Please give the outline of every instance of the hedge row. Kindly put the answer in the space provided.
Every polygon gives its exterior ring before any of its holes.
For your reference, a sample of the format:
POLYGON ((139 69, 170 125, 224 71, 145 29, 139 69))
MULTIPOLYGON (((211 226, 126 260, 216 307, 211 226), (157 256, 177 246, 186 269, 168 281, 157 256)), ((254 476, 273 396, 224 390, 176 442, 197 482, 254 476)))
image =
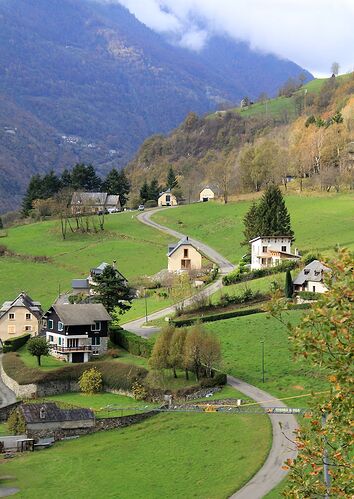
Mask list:
POLYGON ((149 358, 151 356, 153 345, 150 341, 135 334, 125 330, 118 326, 114 326, 110 328, 110 339, 112 343, 123 348, 133 355, 149 358))
POLYGON ((204 316, 175 320, 171 321, 174 326, 179 327, 190 326, 198 322, 210 322, 232 318, 250 315, 264 312, 264 310, 260 308, 254 308, 250 309, 242 310, 237 310, 204 316))
POLYGON ((142 381, 146 376, 148 371, 141 367, 124 363, 120 363, 117 361, 106 361, 75 364, 68 364, 60 368, 47 371, 26 366, 18 353, 14 352, 10 352, 3 356, 2 362, 5 373, 21 385, 32 383, 38 384, 56 381, 77 381, 83 372, 92 367, 96 367, 102 374, 104 386, 114 389, 130 390, 134 381, 142 381))
POLYGON ((250 280, 282 272, 294 269, 298 265, 298 261, 286 261, 274 267, 258 269, 256 269, 249 272, 243 272, 238 268, 226 275, 222 279, 222 283, 226 286, 233 284, 250 280))
POLYGON ((24 334, 24 335, 9 339, 4 341, 3 345, 3 351, 4 353, 17 351, 20 348, 25 344, 27 343, 31 336, 32 335, 28 333, 24 334))

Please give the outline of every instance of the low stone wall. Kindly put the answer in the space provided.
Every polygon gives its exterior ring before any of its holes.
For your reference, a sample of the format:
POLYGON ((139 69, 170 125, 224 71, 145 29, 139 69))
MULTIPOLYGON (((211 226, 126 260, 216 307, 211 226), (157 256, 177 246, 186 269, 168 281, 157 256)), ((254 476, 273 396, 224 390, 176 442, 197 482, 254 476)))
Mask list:
POLYGON ((52 395, 55 395, 67 392, 76 392, 80 390, 77 382, 65 380, 45 382, 46 383, 19 385, 14 379, 7 375, 1 363, 0 368, 1 376, 4 383, 15 393, 16 397, 25 399, 28 398, 44 397, 52 395))
POLYGON ((96 419, 96 424, 94 430, 95 432, 100 431, 110 430, 116 428, 121 428, 129 426, 134 424, 139 423, 159 413, 157 410, 152 410, 147 412, 131 415, 116 417, 96 419))

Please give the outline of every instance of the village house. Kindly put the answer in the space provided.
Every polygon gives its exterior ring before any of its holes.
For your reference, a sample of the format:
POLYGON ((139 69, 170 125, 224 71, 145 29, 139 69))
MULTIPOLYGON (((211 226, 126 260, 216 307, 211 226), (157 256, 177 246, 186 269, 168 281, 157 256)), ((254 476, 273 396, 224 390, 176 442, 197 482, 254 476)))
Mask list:
MULTIPOLYGON (((89 274, 87 278, 81 279, 72 279, 72 294, 76 295, 80 294, 90 296, 94 294, 92 288, 95 284, 94 282, 94 278, 102 274, 103 270, 110 264, 103 262, 96 267, 91 269, 89 274)), ((113 268, 115 268, 116 274, 122 281, 125 286, 128 286, 128 281, 120 271, 116 267, 116 259, 112 263, 113 268)))
POLYGON ((8 301, 4 302, 0 309, 0 341, 3 342, 6 340, 28 333, 33 336, 37 335, 41 328, 41 318, 43 314, 41 304, 37 301, 33 301, 25 292, 21 292, 13 301, 8 301))
POLYGON ((40 403, 22 404, 17 409, 24 420, 26 427, 26 433, 29 438, 45 438, 52 437, 56 440, 66 437, 78 435, 89 432, 95 425, 95 417, 92 409, 81 408, 63 409, 59 407, 54 403, 50 402, 40 403))
POLYGON ((296 260, 300 258, 296 249, 294 254, 291 249, 292 238, 288 236, 259 236, 249 241, 251 245, 251 270, 259 269, 276 266, 287 260, 296 260))
POLYGON ((215 195, 213 191, 210 187, 206 186, 200 193, 199 198, 200 202, 206 202, 210 200, 215 198, 215 195))
POLYGON ((160 193, 158 200, 158 206, 177 206, 178 204, 176 196, 171 192, 171 189, 167 189, 165 192, 160 193))
POLYGON ((122 210, 120 199, 119 195, 109 195, 108 193, 94 192, 74 192, 72 198, 71 203, 71 207, 72 213, 78 215, 87 214, 104 213, 117 212, 122 210))
POLYGON ((112 319, 102 304, 98 303, 94 304, 57 304, 52 306, 44 316, 44 330, 47 340, 51 347, 50 352, 54 357, 73 363, 87 362, 92 356, 96 356, 103 353, 107 350, 108 338, 108 327, 109 323, 112 319))
POLYGON ((200 270, 202 267, 202 254, 189 240, 188 236, 180 240, 177 244, 173 244, 168 246, 168 271, 173 272, 177 272, 193 270, 200 270))
POLYGON ((324 274, 330 271, 330 269, 322 264, 319 260, 313 260, 311 263, 304 267, 294 280, 293 284, 295 292, 308 291, 306 292, 324 293, 329 290, 324 283, 324 274))

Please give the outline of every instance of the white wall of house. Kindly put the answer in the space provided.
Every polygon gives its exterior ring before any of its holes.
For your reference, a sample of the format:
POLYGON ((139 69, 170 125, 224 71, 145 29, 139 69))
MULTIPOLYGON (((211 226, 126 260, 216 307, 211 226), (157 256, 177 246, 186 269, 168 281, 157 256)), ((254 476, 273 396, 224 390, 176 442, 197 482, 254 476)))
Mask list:
POLYGON ((168 257, 168 270, 171 272, 175 272, 183 270, 200 270, 202 267, 202 255, 197 249, 190 245, 186 244, 187 245, 181 245, 172 255, 168 257))
POLYGON ((301 290, 306 291, 320 293, 324 293, 328 291, 328 289, 323 283, 323 282, 310 281, 306 281, 304 284, 303 288, 306 288, 301 290))
POLYGON ((259 238, 255 240, 251 243, 251 268, 252 270, 264 268, 274 266, 280 263, 282 259, 281 256, 270 255, 270 250, 275 251, 279 251, 291 254, 291 238, 285 237, 281 238, 275 237, 265 237, 263 238, 259 238))
POLYGON ((175 196, 170 192, 164 192, 166 193, 162 193, 160 197, 158 199, 158 206, 177 206, 177 200, 175 196))
POLYGON ((214 199, 215 195, 213 191, 209 188, 204 188, 200 193, 200 198, 199 196, 200 201, 208 200, 210 199, 214 199))

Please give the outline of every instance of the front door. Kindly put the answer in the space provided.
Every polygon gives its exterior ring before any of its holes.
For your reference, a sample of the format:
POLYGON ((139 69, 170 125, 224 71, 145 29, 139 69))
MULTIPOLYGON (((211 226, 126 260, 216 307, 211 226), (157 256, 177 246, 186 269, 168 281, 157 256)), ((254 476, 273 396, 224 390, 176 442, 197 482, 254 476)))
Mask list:
POLYGON ((80 352, 73 352, 72 355, 72 362, 75 363, 80 363, 84 362, 84 353, 80 352))

